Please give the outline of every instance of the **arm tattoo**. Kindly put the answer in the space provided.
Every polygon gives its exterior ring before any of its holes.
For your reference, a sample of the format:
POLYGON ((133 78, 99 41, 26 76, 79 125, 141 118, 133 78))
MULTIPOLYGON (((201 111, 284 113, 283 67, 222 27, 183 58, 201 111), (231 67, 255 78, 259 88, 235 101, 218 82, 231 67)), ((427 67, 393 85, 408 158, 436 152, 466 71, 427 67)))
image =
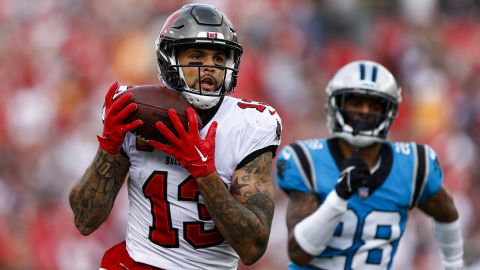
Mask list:
POLYGON ((259 259, 265 252, 267 245, 274 212, 274 207, 273 188, 271 180, 271 173, 272 157, 271 153, 264 153, 234 173, 230 193, 216 173, 213 177, 197 178, 197 182, 203 196, 209 212, 213 218, 218 229, 230 244, 237 252, 245 263, 252 263, 259 259))
POLYGON ((240 189, 246 186, 248 186, 248 184, 239 184, 238 181, 238 177, 233 181, 232 182, 231 187, 230 189, 232 194, 237 195, 241 195, 240 189))
POLYGON ((311 260, 312 256, 304 251, 298 244, 295 238, 293 233, 295 225, 302 220, 310 215, 317 210, 319 206, 319 202, 316 195, 312 193, 306 193, 295 191, 291 191, 289 194, 289 201, 286 215, 288 231, 288 251, 290 258, 296 258, 301 261, 307 262, 311 260))
POLYGON ((293 231, 294 226, 299 222, 310 215, 319 208, 319 204, 318 200, 315 194, 309 193, 308 194, 301 192, 292 191, 289 196, 290 198, 288 206, 286 215, 287 221, 287 226, 289 231, 293 231))
POLYGON ((123 183, 127 173, 129 164, 127 159, 120 154, 114 155, 109 154, 104 151, 99 149, 93 162, 87 169, 85 173, 72 189, 70 193, 70 205, 73 211, 75 224, 81 233, 86 235, 92 232, 99 227, 108 216, 113 206, 116 197, 123 183))

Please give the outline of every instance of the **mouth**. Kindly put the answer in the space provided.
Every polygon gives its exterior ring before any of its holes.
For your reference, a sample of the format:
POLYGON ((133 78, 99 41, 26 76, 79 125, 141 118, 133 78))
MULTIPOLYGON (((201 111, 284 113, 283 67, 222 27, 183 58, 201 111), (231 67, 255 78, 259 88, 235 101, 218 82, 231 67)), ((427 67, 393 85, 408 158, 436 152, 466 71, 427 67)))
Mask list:
POLYGON ((209 76, 205 76, 200 79, 200 90, 203 91, 216 91, 217 89, 217 83, 215 79, 213 77, 209 76))

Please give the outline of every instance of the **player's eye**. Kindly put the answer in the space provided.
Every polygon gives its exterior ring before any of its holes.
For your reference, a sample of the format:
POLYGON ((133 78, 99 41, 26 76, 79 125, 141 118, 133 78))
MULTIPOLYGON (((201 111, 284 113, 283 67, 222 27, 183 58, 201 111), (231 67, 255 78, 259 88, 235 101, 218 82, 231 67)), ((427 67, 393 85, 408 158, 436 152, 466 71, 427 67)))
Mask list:
POLYGON ((383 106, 377 103, 372 104, 369 106, 371 106, 371 110, 375 112, 380 112, 380 114, 383 110, 383 106))
POLYGON ((218 55, 216 56, 214 56, 214 61, 217 63, 221 64, 225 63, 225 57, 218 55))
POLYGON ((199 60, 203 57, 199 54, 192 54, 190 57, 192 59, 199 60))
POLYGON ((346 99, 345 105, 349 107, 357 108, 362 106, 362 101, 358 99, 352 98, 347 100, 346 99))

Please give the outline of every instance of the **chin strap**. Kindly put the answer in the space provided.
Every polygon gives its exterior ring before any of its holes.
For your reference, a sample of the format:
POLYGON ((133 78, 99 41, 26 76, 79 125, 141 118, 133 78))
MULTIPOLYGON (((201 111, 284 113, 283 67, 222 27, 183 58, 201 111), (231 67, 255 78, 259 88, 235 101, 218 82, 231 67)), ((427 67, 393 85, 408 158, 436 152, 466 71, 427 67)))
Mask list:
POLYGON ((463 269, 464 262, 463 261, 463 240, 461 230, 461 225, 458 219, 456 221, 449 223, 441 223, 434 220, 434 226, 435 238, 440 249, 443 261, 443 264, 446 270, 458 270, 463 269))
POLYGON ((182 93, 184 97, 190 104, 196 108, 204 110, 209 109, 217 105, 220 100, 220 96, 203 96, 199 94, 196 94, 184 91, 182 93))

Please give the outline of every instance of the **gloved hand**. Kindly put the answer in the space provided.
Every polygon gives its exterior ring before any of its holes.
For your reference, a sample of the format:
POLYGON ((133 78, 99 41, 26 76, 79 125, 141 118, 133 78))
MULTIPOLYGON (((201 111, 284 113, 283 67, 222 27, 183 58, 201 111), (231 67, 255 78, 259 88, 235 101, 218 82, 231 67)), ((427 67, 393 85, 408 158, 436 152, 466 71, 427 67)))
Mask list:
POLYGON ((102 149, 112 154, 115 154, 119 152, 123 143, 126 133, 142 125, 143 121, 139 119, 129 123, 124 123, 125 119, 133 112, 137 109, 137 104, 130 102, 132 98, 132 93, 127 93, 114 100, 112 100, 119 86, 118 82, 111 85, 105 97, 105 102, 104 125, 102 136, 97 135, 98 140, 102 149))
POLYGON ((188 134, 184 128, 179 119, 175 110, 170 108, 168 111, 168 115, 178 135, 178 138, 160 121, 156 123, 156 128, 171 144, 171 146, 166 145, 153 140, 149 140, 149 143, 154 147, 171 155, 177 159, 191 175, 195 177, 206 176, 215 171, 216 169, 214 161, 216 127, 217 129, 217 122, 212 123, 204 140, 201 138, 199 133, 196 113, 194 109, 190 107, 187 110, 187 115, 189 126, 188 134))
MULTIPOLYGON (((355 155, 350 159, 345 161, 345 165, 340 177, 337 182, 335 189, 339 197, 347 200, 361 188, 368 188, 368 183, 370 179, 371 175, 368 167, 361 157, 359 155, 355 155)), ((368 196, 368 189, 367 193, 365 197, 368 196)))

